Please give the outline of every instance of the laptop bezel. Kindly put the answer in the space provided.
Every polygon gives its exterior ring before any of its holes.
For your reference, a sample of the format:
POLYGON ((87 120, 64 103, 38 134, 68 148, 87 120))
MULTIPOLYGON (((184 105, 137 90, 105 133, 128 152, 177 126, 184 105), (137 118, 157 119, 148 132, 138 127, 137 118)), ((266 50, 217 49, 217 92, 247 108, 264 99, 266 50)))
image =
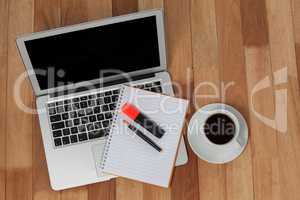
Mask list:
POLYGON ((50 94, 56 92, 58 92, 75 89, 81 87, 87 87, 91 85, 96 84, 117 80, 121 78, 128 77, 137 76, 151 73, 155 73, 161 71, 165 71, 167 67, 166 54, 164 23, 163 16, 163 11, 160 9, 156 10, 144 11, 126 15, 119 16, 87 22, 69 26, 62 27, 45 31, 32 33, 28 35, 24 35, 17 38, 16 40, 18 48, 27 72, 33 88, 35 95, 38 96, 50 94), (100 26, 126 21, 147 17, 155 16, 157 24, 157 30, 159 46, 160 66, 155 67, 147 69, 135 71, 129 73, 125 73, 121 75, 116 75, 104 78, 100 78, 76 83, 53 88, 47 89, 42 90, 39 85, 38 81, 27 51, 25 45, 25 41, 57 35, 70 32, 77 31, 100 26))

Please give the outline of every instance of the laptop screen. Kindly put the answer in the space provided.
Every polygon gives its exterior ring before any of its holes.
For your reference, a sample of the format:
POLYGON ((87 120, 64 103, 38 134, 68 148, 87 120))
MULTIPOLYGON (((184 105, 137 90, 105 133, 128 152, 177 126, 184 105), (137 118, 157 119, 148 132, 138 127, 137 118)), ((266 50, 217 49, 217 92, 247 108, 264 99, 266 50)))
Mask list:
POLYGON ((155 15, 143 18, 101 26, 37 39, 25 41, 25 46, 28 52, 29 57, 36 75, 41 90, 53 88, 59 86, 106 77, 119 74, 123 72, 127 73, 131 72, 160 66, 159 46, 156 19, 155 15), (38 75, 45 71, 47 72, 47 75, 38 75))

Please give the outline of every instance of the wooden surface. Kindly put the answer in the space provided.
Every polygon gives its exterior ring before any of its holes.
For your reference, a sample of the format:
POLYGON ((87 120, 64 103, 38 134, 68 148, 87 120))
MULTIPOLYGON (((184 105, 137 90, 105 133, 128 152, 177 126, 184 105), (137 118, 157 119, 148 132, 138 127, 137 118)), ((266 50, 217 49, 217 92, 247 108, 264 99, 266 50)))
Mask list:
MULTIPOLYGON (((158 199, 171 200, 193 199, 210 200, 263 200, 300 199, 300 116, 299 80, 300 50, 300 0, 150 0, 0 0, 0 200, 25 200, 29 199, 40 200, 48 199, 53 200, 142 200, 158 199), (148 9, 164 7, 168 53, 168 67, 176 86, 177 96, 190 99, 191 103, 188 118, 201 106, 214 102, 224 102, 237 108, 246 118, 250 131, 250 139, 247 147, 242 156, 229 164, 219 165, 209 164, 197 158, 188 147, 189 161, 187 165, 176 168, 171 187, 164 189, 120 178, 114 180, 59 192, 55 192, 50 189, 48 176, 37 116, 23 112, 17 106, 14 100, 14 85, 18 76, 25 71, 15 45, 16 35, 112 16, 148 9), (287 109, 272 125, 265 125, 256 112, 273 120, 278 111, 276 105, 287 109), (259 82, 269 76, 270 86, 252 95, 252 91, 259 82), (276 74, 281 69, 287 69, 288 82, 279 84, 276 74), (287 95, 287 101, 278 98, 278 90, 287 95), (284 115, 287 115, 287 132, 280 130, 284 125, 284 115), (203 83, 212 83, 215 88, 203 83)), ((24 104, 30 107, 35 107, 35 100, 28 79, 22 86, 21 98, 24 104)), ((284 75, 280 77, 284 81, 284 75)))

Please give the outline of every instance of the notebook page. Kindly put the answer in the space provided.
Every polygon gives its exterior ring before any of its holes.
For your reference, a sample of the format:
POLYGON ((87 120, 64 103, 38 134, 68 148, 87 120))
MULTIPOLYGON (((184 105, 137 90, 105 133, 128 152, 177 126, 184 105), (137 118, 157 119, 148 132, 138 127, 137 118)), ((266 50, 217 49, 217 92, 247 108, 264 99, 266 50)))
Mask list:
POLYGON ((114 125, 111 131, 111 140, 107 152, 107 157, 103 167, 103 171, 109 173, 148 183, 161 186, 168 187, 176 156, 177 150, 181 136, 181 131, 183 124, 188 103, 186 100, 179 99, 150 92, 125 86, 123 96, 119 106, 122 107, 125 103, 129 102, 136 106, 141 111, 154 121, 158 123, 166 132, 162 138, 157 138, 148 132, 136 123, 132 121, 126 116, 118 111, 114 125), (123 118, 130 122, 150 138, 164 150, 160 153, 136 135, 123 123, 123 118))

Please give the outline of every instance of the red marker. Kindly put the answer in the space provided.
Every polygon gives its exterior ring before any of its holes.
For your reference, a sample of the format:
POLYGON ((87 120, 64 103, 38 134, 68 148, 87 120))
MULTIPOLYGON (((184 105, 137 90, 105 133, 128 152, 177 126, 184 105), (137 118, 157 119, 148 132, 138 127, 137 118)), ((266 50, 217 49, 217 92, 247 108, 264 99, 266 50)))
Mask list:
POLYGON ((165 132, 166 131, 161 128, 152 120, 144 114, 139 111, 135 106, 129 103, 125 103, 122 108, 122 112, 125 114, 134 121, 143 127, 155 136, 159 138, 161 138, 164 134, 165 132))

